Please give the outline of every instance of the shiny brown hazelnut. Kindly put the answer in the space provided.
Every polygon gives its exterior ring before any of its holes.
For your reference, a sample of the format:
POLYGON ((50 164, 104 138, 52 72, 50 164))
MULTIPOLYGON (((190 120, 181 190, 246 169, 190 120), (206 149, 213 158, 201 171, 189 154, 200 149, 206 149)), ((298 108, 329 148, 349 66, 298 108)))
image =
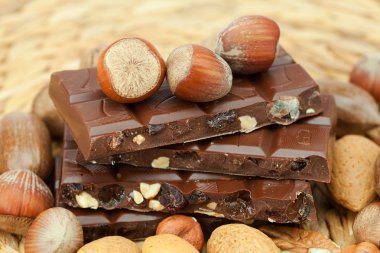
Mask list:
POLYGON ((25 235, 33 219, 43 211, 53 206, 53 197, 51 192, 47 185, 34 173, 28 170, 11 170, 0 175, 0 191, 1 195, 0 208, 0 229, 12 233, 23 235, 25 235))
POLYGON ((174 95, 184 100, 195 102, 207 102, 215 100, 225 96, 230 91, 232 84, 232 73, 230 68, 226 62, 219 56, 210 50, 202 46, 189 44, 178 47, 171 52, 167 60, 167 77, 170 89, 174 95))
POLYGON ((156 230, 156 234, 173 234, 178 236, 187 241, 192 245, 199 251, 202 249, 204 242, 204 238, 202 230, 200 225, 195 218, 187 216, 181 215, 173 215, 167 218, 166 218, 160 222, 156 230))
POLYGON ((366 57, 362 58, 354 67, 351 72, 350 77, 350 82, 359 86, 363 88, 373 95, 377 102, 380 103, 380 53, 366 57))
POLYGON ((277 47, 280 34, 280 30, 275 21, 263 16, 252 15, 250 16, 243 16, 236 19, 229 24, 225 29, 221 31, 217 37, 216 47, 215 52, 228 62, 231 68, 233 73, 242 74, 251 74, 266 71, 272 64, 276 56, 277 47))

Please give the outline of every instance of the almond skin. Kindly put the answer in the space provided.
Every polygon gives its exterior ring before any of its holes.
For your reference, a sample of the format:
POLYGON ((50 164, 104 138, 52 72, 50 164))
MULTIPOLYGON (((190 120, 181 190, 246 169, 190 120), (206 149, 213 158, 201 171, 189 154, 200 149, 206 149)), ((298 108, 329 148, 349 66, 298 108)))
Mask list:
POLYGON ((234 74, 251 74, 266 71, 272 64, 276 56, 277 47, 280 34, 280 30, 277 24, 272 20, 263 16, 250 15, 252 16, 243 16, 236 19, 229 24, 217 37, 216 47, 215 52, 228 62, 234 74))
POLYGON ((270 238, 266 235, 260 231, 252 227, 242 224, 227 224, 219 227, 213 231, 210 238, 207 243, 207 253, 214 253, 237 252, 249 252, 272 253, 280 253, 280 250, 270 238))
POLYGON ((379 242, 380 234, 380 202, 373 202, 360 211, 357 215, 353 224, 353 231, 355 238, 357 242, 370 242, 374 244, 378 247, 380 247, 380 240, 379 242))
POLYGON ((165 75, 165 64, 161 56, 155 47, 147 41, 141 38, 123 38, 113 43, 104 50, 100 56, 97 67, 99 83, 103 91, 108 97, 117 102, 124 103, 133 103, 141 101, 153 95, 159 88, 163 82, 165 75))
POLYGON ((190 44, 175 48, 170 54, 167 60, 167 77, 170 88, 174 95, 184 100, 195 102, 207 102, 215 100, 225 96, 230 91, 232 84, 232 73, 230 68, 226 62, 220 57, 210 50, 202 46, 190 44))
POLYGON ((336 142, 334 149, 333 165, 331 177, 331 182, 328 187, 334 200, 343 206, 354 212, 358 212, 366 206, 376 197, 375 186, 375 169, 377 156, 380 154, 380 147, 370 140, 360 135, 347 135, 337 141, 336 142))

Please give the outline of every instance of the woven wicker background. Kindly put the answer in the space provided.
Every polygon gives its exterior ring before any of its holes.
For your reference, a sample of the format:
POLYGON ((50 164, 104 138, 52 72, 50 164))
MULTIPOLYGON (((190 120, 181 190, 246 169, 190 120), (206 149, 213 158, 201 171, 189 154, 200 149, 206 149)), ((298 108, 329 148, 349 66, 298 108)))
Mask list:
POLYGON ((78 68, 80 55, 88 49, 103 43, 107 44, 123 36, 138 36, 143 37, 155 44, 165 58, 173 47, 186 43, 210 42, 215 33, 235 17, 247 14, 256 14, 267 15, 278 22, 282 31, 280 42, 315 78, 329 77, 346 80, 351 67, 360 57, 380 50, 380 0, 370 0, 335 0, 312 0, 308 1, 294 0, 246 0, 217 1, 207 0, 186 1, 182 0, 165 1, 151 0, 146 1, 136 0, 81 1, 73 0, 0 0, 0 113, 22 109, 29 110, 31 101, 40 87, 49 82, 50 73, 57 70, 78 68))

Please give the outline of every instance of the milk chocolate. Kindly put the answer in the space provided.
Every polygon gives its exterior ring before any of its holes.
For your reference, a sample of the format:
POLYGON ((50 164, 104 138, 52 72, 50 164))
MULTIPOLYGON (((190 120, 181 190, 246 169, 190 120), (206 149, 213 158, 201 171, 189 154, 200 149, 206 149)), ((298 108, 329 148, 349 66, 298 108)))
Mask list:
POLYGON ((78 145, 86 160, 92 160, 117 154, 181 143, 239 132, 247 133, 270 124, 288 125, 301 118, 318 114, 321 110, 321 103, 318 86, 300 65, 294 62, 288 54, 282 52, 272 67, 266 72, 248 76, 235 76, 231 92, 220 100, 204 103, 194 103, 181 100, 173 96, 166 81, 154 95, 142 102, 131 104, 121 104, 111 100, 103 94, 99 85, 95 68, 58 72, 52 74, 50 85, 50 95, 55 105, 69 127, 78 145))
MULTIPOLYGON (((335 140, 336 113, 334 99, 330 96, 321 96, 323 107, 323 113, 317 116, 303 119, 285 127, 281 126, 269 126, 247 134, 234 134, 190 143, 173 145, 135 152, 126 153, 105 158, 95 161, 101 164, 108 164, 125 163, 137 166, 152 167, 167 169, 175 169, 239 175, 281 179, 298 179, 330 182, 330 175, 332 151, 335 140), (166 159, 166 164, 156 164, 160 160, 166 159)), ((77 161, 85 162, 80 154, 77 161)))
MULTIPOLYGON (((162 220, 170 215, 169 213, 149 212, 148 213, 136 212, 124 209, 112 210, 96 210, 75 208, 69 207, 62 203, 59 194, 59 189, 61 176, 62 160, 61 158, 56 158, 55 163, 55 187, 54 191, 56 195, 56 206, 64 207, 76 215, 83 229, 84 236, 84 240, 86 243, 106 236, 119 235, 134 240, 140 240, 150 236, 155 235, 157 226, 162 220)), ((226 219, 208 216, 200 214, 192 215, 201 225, 205 238, 209 238, 213 230, 221 225, 232 222, 226 219)))
POLYGON ((260 179, 248 177, 230 176, 218 174, 145 168, 122 164, 111 166, 87 163, 83 166, 76 163, 77 150, 73 141, 66 141, 59 194, 62 203, 75 208, 95 208, 111 210, 118 209, 125 209, 143 212, 185 213, 190 214, 199 213, 217 217, 224 217, 231 220, 247 222, 251 220, 267 220, 280 223, 297 222, 315 219, 315 209, 309 183, 298 180, 278 180, 260 179), (160 184, 160 190, 149 197, 143 198, 139 205, 135 198, 141 191, 140 183, 153 184, 160 184))

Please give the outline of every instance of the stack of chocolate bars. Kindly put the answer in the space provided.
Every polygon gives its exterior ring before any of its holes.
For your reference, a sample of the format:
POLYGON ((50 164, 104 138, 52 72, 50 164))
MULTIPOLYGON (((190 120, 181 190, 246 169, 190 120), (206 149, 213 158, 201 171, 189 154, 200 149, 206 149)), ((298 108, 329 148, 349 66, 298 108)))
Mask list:
POLYGON ((67 125, 64 142, 63 159, 56 162, 56 204, 68 208, 77 215, 84 229, 86 242, 104 236, 117 234, 133 239, 139 239, 154 234, 157 223, 174 212, 195 216, 202 225, 206 236, 217 226, 231 221, 249 223, 258 220, 280 223, 297 223, 317 218, 309 181, 329 182, 330 178, 330 167, 329 162, 335 137, 335 103, 331 97, 319 95, 318 86, 298 63, 282 50, 268 72, 247 76, 234 76, 232 91, 225 97, 216 101, 204 103, 193 103, 180 100, 174 97, 165 83, 153 96, 142 102, 131 104, 121 104, 111 100, 103 94, 97 79, 96 69, 84 69, 54 73, 51 80, 50 95, 67 125))

